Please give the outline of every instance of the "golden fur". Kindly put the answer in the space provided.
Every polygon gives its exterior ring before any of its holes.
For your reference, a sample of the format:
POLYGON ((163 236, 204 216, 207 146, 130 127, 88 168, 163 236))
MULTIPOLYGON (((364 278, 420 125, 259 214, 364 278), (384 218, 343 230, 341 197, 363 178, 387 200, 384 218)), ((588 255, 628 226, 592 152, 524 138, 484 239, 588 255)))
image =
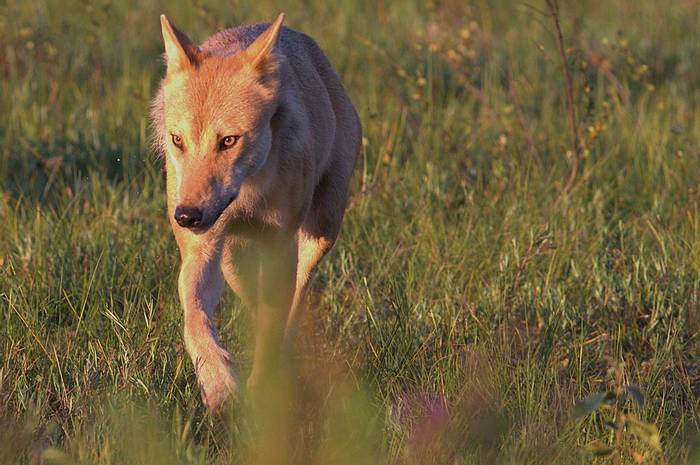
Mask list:
POLYGON ((225 282, 255 311, 256 346, 249 388, 261 381, 270 365, 274 362, 286 328, 293 323, 311 273, 336 240, 346 206, 349 182, 361 145, 361 128, 358 115, 323 52, 310 37, 282 26, 283 14, 271 25, 259 24, 220 31, 198 47, 161 16, 168 71, 154 100, 152 112, 157 147, 166 161, 168 212, 182 259, 178 288, 184 312, 184 340, 188 353, 192 356, 204 403, 213 411, 237 388, 228 353, 220 344, 212 318, 225 282))

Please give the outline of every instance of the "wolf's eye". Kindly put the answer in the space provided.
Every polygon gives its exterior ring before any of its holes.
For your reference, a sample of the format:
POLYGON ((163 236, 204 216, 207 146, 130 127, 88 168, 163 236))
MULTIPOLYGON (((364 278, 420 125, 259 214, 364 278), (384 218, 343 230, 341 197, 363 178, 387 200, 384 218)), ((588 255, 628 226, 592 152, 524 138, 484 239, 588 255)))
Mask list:
POLYGON ((239 135, 229 135, 224 137, 220 140, 219 147, 220 150, 226 150, 234 146, 238 141, 240 137, 239 135))
POLYGON ((182 137, 176 134, 171 134, 173 144, 179 149, 182 150, 183 148, 183 142, 182 137))

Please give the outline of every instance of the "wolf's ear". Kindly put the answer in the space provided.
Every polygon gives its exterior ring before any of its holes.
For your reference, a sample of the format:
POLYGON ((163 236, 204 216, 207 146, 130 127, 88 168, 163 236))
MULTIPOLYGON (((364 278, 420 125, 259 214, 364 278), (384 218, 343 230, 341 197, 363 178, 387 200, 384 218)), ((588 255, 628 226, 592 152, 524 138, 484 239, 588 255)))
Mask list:
POLYGON ((168 73, 180 71, 197 64, 201 54, 199 48, 182 32, 173 26, 171 24, 165 15, 161 15, 160 18, 167 62, 168 73))
POLYGON ((277 18, 263 33, 258 36, 252 44, 248 46, 245 52, 253 67, 259 69, 264 69, 266 66, 272 51, 276 43, 285 17, 284 13, 281 13, 277 18))

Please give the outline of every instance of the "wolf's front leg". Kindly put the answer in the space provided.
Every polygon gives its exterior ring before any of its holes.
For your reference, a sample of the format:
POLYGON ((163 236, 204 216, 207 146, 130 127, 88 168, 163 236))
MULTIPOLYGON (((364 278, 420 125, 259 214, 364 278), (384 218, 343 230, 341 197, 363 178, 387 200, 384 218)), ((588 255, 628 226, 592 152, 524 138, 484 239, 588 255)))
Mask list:
POLYGON ((220 251, 213 247, 203 250, 193 248, 183 253, 183 259, 178 283, 180 299, 184 310, 184 340, 186 349, 193 362, 203 401, 206 407, 213 411, 220 407, 229 394, 236 391, 237 385, 230 363, 230 354, 220 345, 218 335, 212 319, 223 288, 223 278, 220 266, 220 251))
POLYGON ((246 386, 253 391, 266 375, 274 373, 282 348, 284 331, 295 291, 297 256, 297 244, 291 236, 267 241, 260 245, 260 271, 255 326, 256 331, 255 348, 252 370, 246 386))

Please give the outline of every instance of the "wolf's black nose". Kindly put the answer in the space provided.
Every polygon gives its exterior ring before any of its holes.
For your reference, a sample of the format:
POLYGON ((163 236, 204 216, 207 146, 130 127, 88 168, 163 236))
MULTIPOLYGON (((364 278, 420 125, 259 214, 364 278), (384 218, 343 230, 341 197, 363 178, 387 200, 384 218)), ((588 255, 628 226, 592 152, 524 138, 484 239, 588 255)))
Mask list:
POLYGON ((177 223, 182 227, 189 228, 193 228, 201 225, 203 215, 201 210, 197 208, 191 207, 187 207, 180 206, 176 207, 174 216, 177 223))

